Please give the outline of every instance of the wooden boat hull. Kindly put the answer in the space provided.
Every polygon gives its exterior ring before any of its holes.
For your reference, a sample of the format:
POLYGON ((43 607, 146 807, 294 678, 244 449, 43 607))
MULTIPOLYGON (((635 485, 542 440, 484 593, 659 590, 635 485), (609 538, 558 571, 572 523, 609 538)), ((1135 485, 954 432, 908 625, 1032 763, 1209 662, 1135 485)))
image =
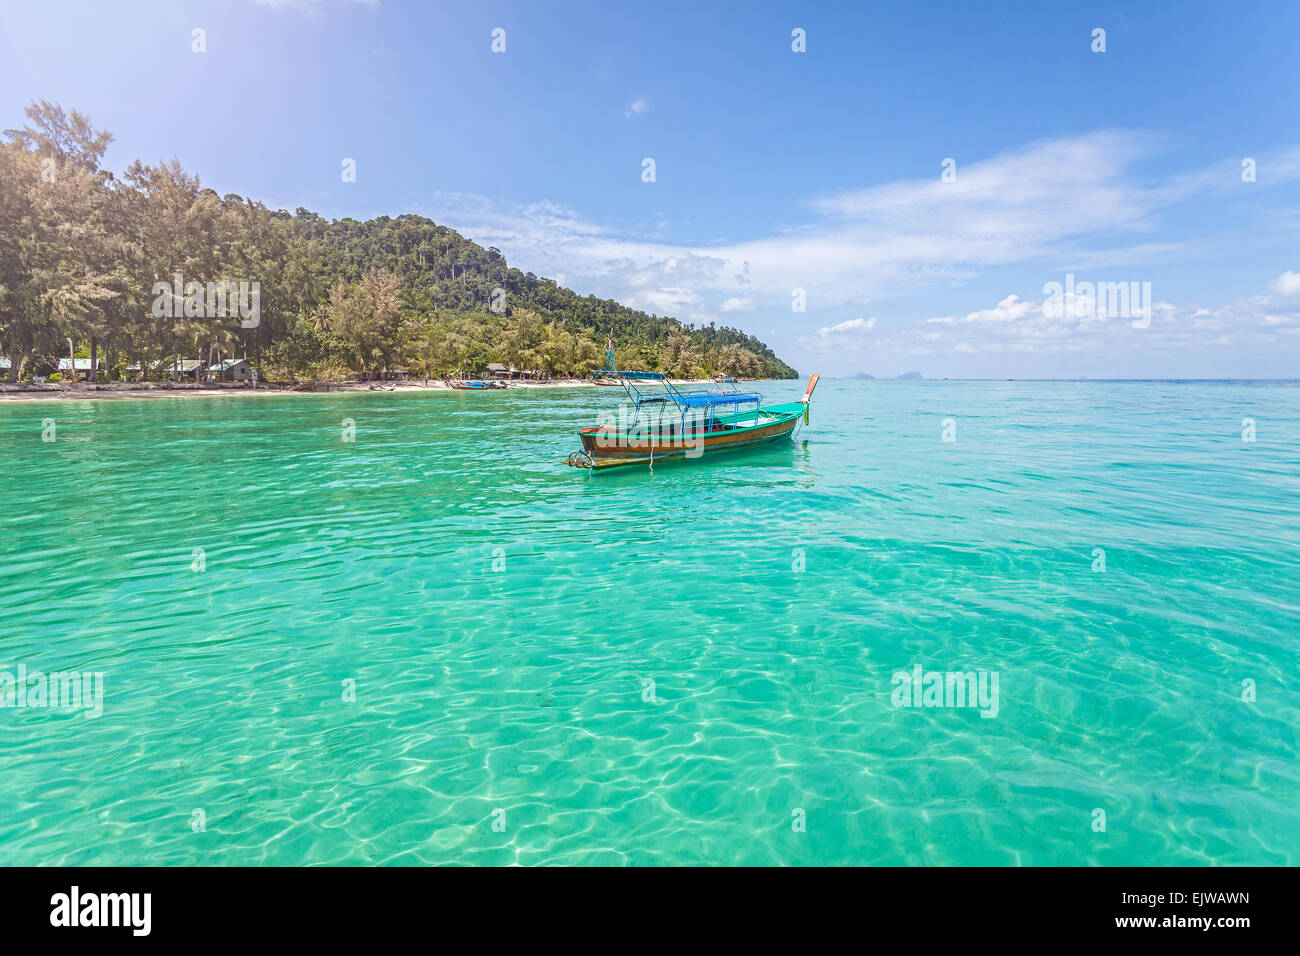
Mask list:
POLYGON ((688 431, 685 436, 676 431, 644 432, 622 432, 607 426, 594 426, 580 429, 578 433, 583 447, 581 453, 570 457, 568 463, 575 466, 600 469, 676 459, 712 456, 723 451, 748 447, 785 438, 791 435, 799 421, 804 418, 807 407, 804 403, 790 403, 785 405, 771 406, 721 419, 714 430, 702 433, 688 431))

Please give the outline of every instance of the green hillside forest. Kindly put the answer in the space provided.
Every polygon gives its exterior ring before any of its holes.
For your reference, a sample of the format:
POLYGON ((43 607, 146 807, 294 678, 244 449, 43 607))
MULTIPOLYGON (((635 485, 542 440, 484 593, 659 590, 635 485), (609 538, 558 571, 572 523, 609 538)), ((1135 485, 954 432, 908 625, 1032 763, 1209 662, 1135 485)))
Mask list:
POLYGON ((419 215, 329 221, 301 207, 291 214, 233 194, 219 196, 174 160, 149 166, 137 159, 120 176, 99 166, 112 137, 78 113, 41 100, 27 108, 25 126, 5 131, 0 147, 0 354, 8 358, 7 381, 24 381, 72 356, 92 358, 98 381, 134 376, 140 367, 156 378, 170 373, 178 357, 206 361, 247 356, 269 381, 369 378, 401 369, 420 375, 474 374, 492 361, 555 375, 584 375, 604 364, 604 343, 612 327, 621 368, 659 370, 678 378, 724 374, 748 378, 790 378, 797 374, 762 342, 734 328, 696 327, 557 286, 556 281, 510 268, 499 250, 480 246, 419 215))

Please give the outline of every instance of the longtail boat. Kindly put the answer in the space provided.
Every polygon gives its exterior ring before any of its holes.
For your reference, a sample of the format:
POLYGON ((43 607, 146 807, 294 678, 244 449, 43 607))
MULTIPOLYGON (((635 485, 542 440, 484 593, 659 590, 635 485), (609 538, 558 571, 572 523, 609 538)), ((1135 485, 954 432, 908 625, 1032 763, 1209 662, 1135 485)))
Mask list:
POLYGON ((631 404, 622 406, 620 421, 581 428, 578 433, 583 447, 567 456, 566 465, 594 470, 680 459, 710 457, 724 450, 742 448, 790 437, 801 422, 808 423, 810 401, 820 375, 812 374, 803 397, 795 402, 764 406, 759 392, 740 392, 733 387, 702 391, 683 391, 658 372, 617 371, 631 404))

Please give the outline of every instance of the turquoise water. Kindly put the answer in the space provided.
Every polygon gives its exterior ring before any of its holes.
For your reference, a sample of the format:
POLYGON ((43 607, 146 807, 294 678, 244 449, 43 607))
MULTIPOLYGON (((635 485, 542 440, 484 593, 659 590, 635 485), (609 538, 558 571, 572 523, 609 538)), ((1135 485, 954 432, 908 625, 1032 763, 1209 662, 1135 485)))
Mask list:
MULTIPOLYGON (((0 857, 6 864, 1300 864, 1300 584, 1300 386, 1283 384, 823 382, 797 440, 729 457, 593 475, 561 465, 577 430, 619 397, 610 389, 0 404, 0 670, 103 672, 102 715, 45 708, 1 708, 0 857), (997 716, 969 708, 895 708, 891 676, 919 664, 926 670, 997 673, 997 716), (1242 441, 1242 419, 1255 419, 1256 442, 1242 441)), ((765 401, 792 400, 802 383, 766 383, 765 401)))

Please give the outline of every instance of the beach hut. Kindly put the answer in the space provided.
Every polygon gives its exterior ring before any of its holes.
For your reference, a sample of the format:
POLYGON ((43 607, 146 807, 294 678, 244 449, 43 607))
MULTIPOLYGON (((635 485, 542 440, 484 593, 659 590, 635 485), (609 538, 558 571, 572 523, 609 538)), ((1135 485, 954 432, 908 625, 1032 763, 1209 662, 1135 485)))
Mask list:
POLYGON ((188 378, 197 381, 204 364, 198 359, 183 359, 174 364, 170 362, 164 362, 163 371, 170 376, 174 367, 181 378, 188 378))
POLYGON ((146 363, 147 373, 141 376, 141 364, 137 362, 129 364, 124 368, 127 375, 138 380, 143 381, 148 374, 160 373, 164 371, 170 372, 170 360, 157 360, 146 363))
POLYGON ((514 369, 502 363, 489 363, 486 367, 485 371, 491 378, 509 379, 513 378, 514 369))
MULTIPOLYGON (((71 377, 77 379, 88 378, 92 366, 90 358, 75 358, 75 365, 73 359, 61 358, 58 363, 58 372, 66 379, 71 377)), ((99 372, 105 371, 102 360, 99 364, 99 372)))
POLYGON ((220 381, 247 381, 254 378, 254 371, 252 365, 245 359, 239 359, 231 358, 214 364, 208 367, 208 372, 211 377, 220 381))

